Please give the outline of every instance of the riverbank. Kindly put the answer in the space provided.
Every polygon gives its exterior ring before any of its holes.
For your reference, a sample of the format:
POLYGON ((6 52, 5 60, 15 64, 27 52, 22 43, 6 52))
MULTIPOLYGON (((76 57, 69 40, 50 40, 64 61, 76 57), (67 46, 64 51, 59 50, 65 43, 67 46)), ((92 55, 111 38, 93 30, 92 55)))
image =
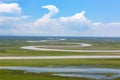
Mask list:
POLYGON ((37 73, 24 73, 23 71, 19 71, 5 70, 0 70, 0 79, 3 80, 87 80, 89 79, 81 78, 77 78, 73 77, 75 78, 71 77, 73 78, 62 77, 54 76, 50 76, 49 73, 35 74, 37 73))

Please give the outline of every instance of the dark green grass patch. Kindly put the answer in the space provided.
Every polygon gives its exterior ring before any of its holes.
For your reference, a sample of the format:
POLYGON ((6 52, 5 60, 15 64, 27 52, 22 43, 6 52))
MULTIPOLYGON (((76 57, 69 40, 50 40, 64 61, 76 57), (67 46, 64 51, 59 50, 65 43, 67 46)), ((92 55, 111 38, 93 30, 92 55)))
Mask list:
POLYGON ((63 77, 53 76, 49 74, 45 73, 41 74, 29 73, 25 73, 21 71, 17 71, 5 70, 0 70, 0 80, 91 80, 89 79, 77 78, 73 78, 63 77))
POLYGON ((120 59, 50 59, 46 60, 0 60, 0 66, 70 66, 68 65, 75 66, 86 66, 89 67, 87 66, 92 67, 107 67, 107 68, 109 67, 114 68, 112 67, 119 68, 120 68, 120 59))

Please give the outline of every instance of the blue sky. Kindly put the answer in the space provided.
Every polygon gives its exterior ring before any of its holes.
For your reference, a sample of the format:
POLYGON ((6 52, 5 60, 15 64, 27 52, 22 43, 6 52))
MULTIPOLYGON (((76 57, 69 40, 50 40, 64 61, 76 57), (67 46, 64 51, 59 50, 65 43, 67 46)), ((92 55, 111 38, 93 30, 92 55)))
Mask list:
POLYGON ((34 36, 94 36, 101 37, 99 36, 116 37, 120 37, 120 9, 119 11, 120 5, 120 0, 1 0, 0 7, 0 35, 15 35, 34 36))

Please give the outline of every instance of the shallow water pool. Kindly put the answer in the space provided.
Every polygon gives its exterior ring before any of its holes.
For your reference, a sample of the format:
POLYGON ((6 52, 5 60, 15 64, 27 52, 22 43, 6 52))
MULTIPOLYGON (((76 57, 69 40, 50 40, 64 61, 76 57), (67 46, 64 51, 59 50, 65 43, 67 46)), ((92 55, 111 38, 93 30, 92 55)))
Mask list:
POLYGON ((58 76, 71 77, 75 77, 86 78, 96 80, 112 80, 116 78, 120 78, 120 69, 106 68, 95 68, 91 67, 93 68, 88 68, 86 67, 84 68, 80 66, 75 66, 59 67, 24 67, 20 66, 22 67, 12 66, 6 66, 4 67, 0 66, 0 69, 16 70, 20 70, 25 72, 25 73, 29 72, 38 73, 45 73, 49 72, 54 73, 50 75, 58 76))

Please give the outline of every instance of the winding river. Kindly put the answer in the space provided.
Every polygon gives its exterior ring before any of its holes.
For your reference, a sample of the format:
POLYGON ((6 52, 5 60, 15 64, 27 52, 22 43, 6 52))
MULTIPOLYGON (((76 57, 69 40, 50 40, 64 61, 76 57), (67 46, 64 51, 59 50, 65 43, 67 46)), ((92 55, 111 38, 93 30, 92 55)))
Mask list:
POLYGON ((48 51, 59 51, 72 52, 120 52, 120 50, 73 50, 59 49, 50 49, 44 48, 40 48, 40 46, 24 46, 20 48, 22 49, 31 50, 35 50, 48 51))

